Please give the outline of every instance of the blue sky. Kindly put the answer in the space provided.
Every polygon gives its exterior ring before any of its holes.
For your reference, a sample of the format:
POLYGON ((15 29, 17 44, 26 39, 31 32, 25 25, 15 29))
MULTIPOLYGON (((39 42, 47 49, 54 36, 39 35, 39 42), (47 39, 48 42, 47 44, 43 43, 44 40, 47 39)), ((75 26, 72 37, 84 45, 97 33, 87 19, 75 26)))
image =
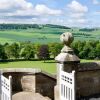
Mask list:
POLYGON ((0 0, 0 23, 28 23, 35 24, 33 23, 42 24, 56 24, 69 26, 74 27, 100 27, 100 0, 0 0))

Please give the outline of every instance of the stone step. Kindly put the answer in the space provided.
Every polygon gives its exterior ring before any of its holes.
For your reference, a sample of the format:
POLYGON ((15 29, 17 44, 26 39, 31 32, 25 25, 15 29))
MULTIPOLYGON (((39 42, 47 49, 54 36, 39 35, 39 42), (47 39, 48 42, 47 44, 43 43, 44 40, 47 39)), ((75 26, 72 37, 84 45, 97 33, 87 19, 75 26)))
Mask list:
POLYGON ((51 99, 47 97, 43 97, 42 95, 38 93, 28 92, 20 92, 18 93, 17 93, 12 96, 12 100, 51 100, 51 99))
POLYGON ((45 97, 45 100, 52 100, 48 97, 45 97))

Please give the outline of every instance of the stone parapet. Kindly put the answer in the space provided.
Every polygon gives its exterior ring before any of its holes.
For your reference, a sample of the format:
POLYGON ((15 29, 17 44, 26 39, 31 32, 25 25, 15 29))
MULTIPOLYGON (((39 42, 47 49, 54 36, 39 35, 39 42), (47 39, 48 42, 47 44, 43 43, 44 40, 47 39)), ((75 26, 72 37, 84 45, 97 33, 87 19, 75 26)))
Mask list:
POLYGON ((54 89, 54 96, 55 96, 54 100, 60 100, 60 95, 59 91, 60 93, 59 89, 59 85, 56 85, 54 89))
POLYGON ((5 69, 0 69, 1 74, 2 73, 7 72, 26 72, 35 73, 33 74, 38 73, 42 71, 40 69, 32 68, 3 68, 5 69))

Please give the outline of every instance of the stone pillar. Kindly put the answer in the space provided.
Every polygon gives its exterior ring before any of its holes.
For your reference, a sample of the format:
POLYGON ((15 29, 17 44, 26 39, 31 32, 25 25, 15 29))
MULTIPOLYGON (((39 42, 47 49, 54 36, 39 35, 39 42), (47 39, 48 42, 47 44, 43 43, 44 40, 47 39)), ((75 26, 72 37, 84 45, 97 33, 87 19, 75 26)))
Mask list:
POLYGON ((69 73, 73 71, 74 69, 77 73, 78 65, 80 63, 80 59, 75 55, 73 50, 70 46, 70 45, 74 39, 73 35, 71 33, 67 32, 65 33, 63 33, 60 37, 61 42, 65 45, 64 46, 62 49, 60 54, 58 54, 58 55, 55 59, 57 63, 57 86, 55 88, 56 93, 55 91, 55 93, 56 97, 55 95, 55 100, 60 100, 60 97, 59 99, 60 95, 59 97, 57 97, 59 94, 59 88, 58 90, 60 82, 60 81, 59 77, 60 79, 60 71, 62 70, 66 72, 70 72, 69 73))

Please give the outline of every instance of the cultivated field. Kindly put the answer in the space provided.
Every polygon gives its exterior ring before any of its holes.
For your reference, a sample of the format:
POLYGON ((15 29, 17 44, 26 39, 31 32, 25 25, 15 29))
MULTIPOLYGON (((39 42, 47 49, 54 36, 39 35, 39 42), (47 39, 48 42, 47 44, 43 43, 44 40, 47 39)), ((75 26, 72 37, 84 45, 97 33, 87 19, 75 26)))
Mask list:
POLYGON ((4 43, 9 42, 7 43, 17 42, 21 42, 30 41, 36 43, 40 43, 44 44, 45 43, 56 42, 60 42, 59 38, 60 34, 62 34, 64 32, 72 32, 74 34, 75 40, 100 40, 100 29, 88 32, 89 31, 79 31, 79 28, 64 29, 58 28, 42 27, 44 28, 38 29, 34 28, 26 29, 21 29, 5 30, 0 30, 0 43, 4 43))

